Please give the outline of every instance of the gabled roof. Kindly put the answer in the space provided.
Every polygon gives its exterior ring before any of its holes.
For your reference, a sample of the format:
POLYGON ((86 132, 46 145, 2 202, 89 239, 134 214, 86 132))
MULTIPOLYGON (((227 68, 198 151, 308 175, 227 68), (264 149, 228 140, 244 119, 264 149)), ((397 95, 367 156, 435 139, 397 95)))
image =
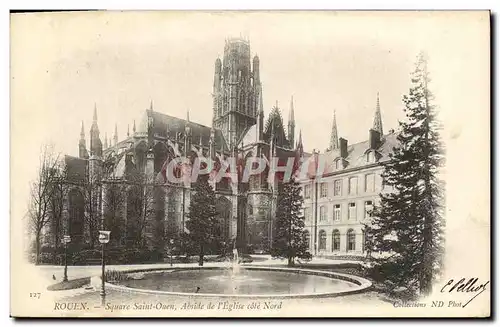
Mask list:
POLYGON ((292 148, 287 138, 285 131, 282 117, 279 108, 275 106, 272 109, 268 117, 263 134, 263 138, 266 143, 270 143, 271 139, 271 133, 274 133, 275 137, 276 144, 283 147, 288 148, 292 148))

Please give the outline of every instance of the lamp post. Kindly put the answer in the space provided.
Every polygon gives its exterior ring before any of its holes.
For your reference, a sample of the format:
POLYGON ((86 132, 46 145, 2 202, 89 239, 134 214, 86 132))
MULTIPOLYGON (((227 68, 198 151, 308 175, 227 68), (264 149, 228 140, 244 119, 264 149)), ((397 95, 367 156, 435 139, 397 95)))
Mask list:
POLYGON ((173 253, 172 249, 173 250, 174 239, 171 238, 169 242, 170 242, 169 253, 170 251, 170 265, 171 267, 173 266, 172 251, 173 253))
POLYGON ((62 241, 64 244, 65 255, 64 259, 65 263, 64 271, 63 282, 67 282, 68 281, 67 272, 67 245, 71 240, 70 236, 68 235, 64 235, 62 241))
POLYGON ((101 297, 103 302, 106 294, 105 287, 105 244, 109 243, 110 237, 110 231, 99 231, 99 242, 101 243, 102 247, 102 272, 101 281, 102 279, 100 294, 101 297))

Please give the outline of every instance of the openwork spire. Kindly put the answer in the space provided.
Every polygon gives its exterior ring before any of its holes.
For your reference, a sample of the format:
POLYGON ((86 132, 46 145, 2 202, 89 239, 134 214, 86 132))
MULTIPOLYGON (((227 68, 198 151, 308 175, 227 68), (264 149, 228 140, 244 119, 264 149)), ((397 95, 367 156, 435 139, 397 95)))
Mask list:
POLYGON ((332 150, 338 149, 339 145, 338 138, 338 133, 336 119, 336 112, 334 111, 332 127, 331 135, 330 140, 330 145, 329 149, 332 150))
POLYGON ((81 127, 81 132, 80 134, 81 140, 85 140, 84 124, 84 123, 82 120, 81 127))
POLYGON ((377 91, 377 97, 376 110, 374 118, 373 125, 372 129, 379 132, 381 136, 382 134, 383 136, 383 128, 381 115, 380 102, 379 98, 379 94, 377 91))

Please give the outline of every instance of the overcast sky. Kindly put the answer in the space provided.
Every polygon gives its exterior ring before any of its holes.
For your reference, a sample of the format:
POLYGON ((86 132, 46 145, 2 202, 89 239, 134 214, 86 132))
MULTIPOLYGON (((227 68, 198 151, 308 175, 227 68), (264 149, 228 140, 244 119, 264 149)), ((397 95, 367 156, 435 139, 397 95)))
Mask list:
POLYGON ((452 124, 450 118, 464 108, 479 104, 473 97, 464 96, 474 87, 487 92, 483 86, 471 83, 484 77, 485 70, 489 71, 489 62, 481 61, 489 43, 480 17, 464 13, 331 12, 241 13, 167 13, 163 12, 121 13, 102 12, 16 15, 12 16, 11 65, 11 97, 12 173, 16 178, 12 196, 25 197, 28 183, 33 176, 41 144, 52 141, 61 152, 77 156, 81 120, 84 124, 88 143, 94 102, 98 109, 98 119, 102 140, 106 132, 111 139, 116 122, 120 139, 125 136, 127 125, 140 118, 152 99, 156 111, 184 118, 189 108, 191 121, 210 126, 212 115, 212 89, 215 59, 222 55, 226 37, 243 35, 250 39, 252 55, 259 54, 265 115, 277 100, 286 122, 291 96, 295 99, 296 133, 301 129, 306 151, 328 148, 333 113, 336 109, 339 134, 351 143, 366 140, 373 121, 377 91, 380 96, 384 132, 397 127, 397 120, 404 118, 401 99, 408 90, 410 73, 419 50, 428 51, 436 101, 449 130, 460 133, 463 124, 452 124))

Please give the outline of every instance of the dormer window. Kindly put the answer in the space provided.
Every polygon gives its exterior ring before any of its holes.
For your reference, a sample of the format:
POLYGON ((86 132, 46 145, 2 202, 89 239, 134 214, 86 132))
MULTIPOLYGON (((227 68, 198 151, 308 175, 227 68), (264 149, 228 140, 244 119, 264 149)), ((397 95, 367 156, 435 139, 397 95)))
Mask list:
POLYGON ((336 170, 338 170, 342 169, 342 163, 341 159, 337 159, 339 160, 336 160, 335 164, 336 170))
POLYGON ((375 162, 375 156, 373 151, 369 151, 366 155, 366 160, 368 163, 372 163, 375 162))

